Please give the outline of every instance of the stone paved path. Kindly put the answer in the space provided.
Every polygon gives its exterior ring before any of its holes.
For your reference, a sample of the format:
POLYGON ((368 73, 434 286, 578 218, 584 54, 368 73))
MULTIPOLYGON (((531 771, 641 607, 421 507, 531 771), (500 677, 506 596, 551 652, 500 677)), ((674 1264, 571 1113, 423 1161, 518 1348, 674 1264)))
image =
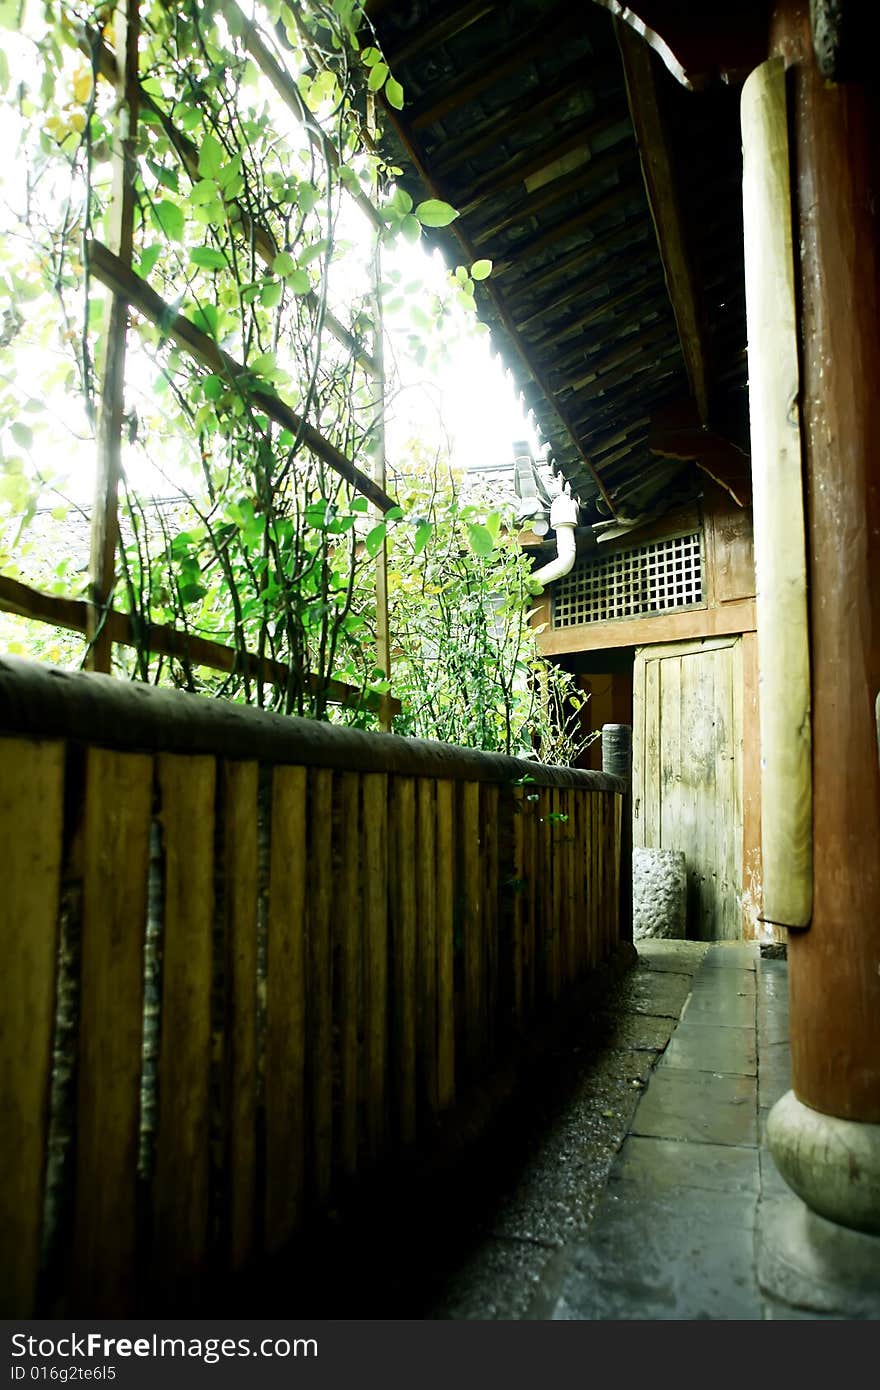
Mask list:
MULTIPOLYGON (((627 1137, 611 1169, 609 1183, 585 1239, 570 1244, 558 1273, 558 1294, 550 1316, 556 1320, 759 1319, 809 1319, 875 1316, 862 1299, 820 1286, 819 1307, 801 1308, 766 1293, 758 1279, 759 1253, 769 1216, 796 1203, 777 1171, 764 1139, 768 1110, 790 1086, 786 966, 783 961, 762 959, 756 945, 717 943, 709 947, 697 971, 680 1020, 632 1118, 627 1137)), ((640 947, 648 961, 662 946, 640 947)))

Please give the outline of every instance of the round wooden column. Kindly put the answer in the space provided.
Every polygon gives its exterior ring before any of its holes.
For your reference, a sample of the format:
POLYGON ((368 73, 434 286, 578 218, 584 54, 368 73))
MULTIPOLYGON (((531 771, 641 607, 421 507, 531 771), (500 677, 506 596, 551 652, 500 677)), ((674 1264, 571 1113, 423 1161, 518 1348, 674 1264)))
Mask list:
POLYGON ((849 1224, 880 1230, 880 1056, 880 761, 875 706, 880 686, 880 128, 877 91, 857 82, 827 83, 816 68, 806 0, 780 0, 773 14, 770 51, 786 59, 792 148, 793 235, 798 283, 812 691, 813 777, 813 917, 809 930, 789 933, 789 963, 794 1096, 781 1103, 771 1123, 771 1141, 785 1175, 812 1206, 824 1210, 810 1183, 834 1187, 837 1194, 823 1213, 849 1224), (836 1167, 849 1168, 849 1186, 860 1188, 855 1215, 846 1209, 847 1174, 808 1173, 830 1141, 836 1167))

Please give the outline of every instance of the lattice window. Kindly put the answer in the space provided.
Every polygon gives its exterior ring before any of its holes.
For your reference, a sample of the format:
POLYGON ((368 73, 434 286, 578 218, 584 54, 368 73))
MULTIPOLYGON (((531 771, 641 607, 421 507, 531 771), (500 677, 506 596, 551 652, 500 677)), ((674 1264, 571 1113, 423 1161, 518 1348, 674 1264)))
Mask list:
POLYGON ((613 552, 580 562, 568 575, 556 582, 553 591, 553 626, 557 628, 642 616, 695 606, 703 602, 701 540, 699 531, 613 552))

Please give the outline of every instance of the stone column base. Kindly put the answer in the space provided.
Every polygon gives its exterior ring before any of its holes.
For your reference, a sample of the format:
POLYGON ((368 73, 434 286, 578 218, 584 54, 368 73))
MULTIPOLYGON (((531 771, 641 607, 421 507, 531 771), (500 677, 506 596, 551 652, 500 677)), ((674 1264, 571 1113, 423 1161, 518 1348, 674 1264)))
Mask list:
POLYGON ((880 1319, 880 1239, 823 1219, 793 1195, 762 1202, 759 1211, 756 1246, 758 1280, 763 1291, 779 1302, 815 1315, 847 1319, 880 1319))
POLYGON ((844 1120, 816 1111, 799 1101, 793 1091, 788 1091, 773 1107, 767 1120, 767 1140, 780 1173, 791 1188, 812 1210, 831 1221, 859 1231, 880 1235, 880 1125, 844 1120))

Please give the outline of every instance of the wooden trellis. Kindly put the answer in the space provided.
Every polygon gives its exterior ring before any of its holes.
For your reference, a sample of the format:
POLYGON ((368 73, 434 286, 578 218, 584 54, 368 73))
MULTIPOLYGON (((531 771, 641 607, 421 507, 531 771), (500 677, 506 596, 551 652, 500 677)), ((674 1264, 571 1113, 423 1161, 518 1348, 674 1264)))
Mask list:
MULTIPOLYGON (((158 121, 186 172, 198 178, 198 148, 141 83, 138 58, 139 0, 118 0, 114 12, 113 46, 83 35, 80 46, 92 57, 97 75, 115 86, 111 193, 106 244, 91 238, 85 248, 91 272, 111 293, 110 317, 99 368, 100 386, 95 493, 92 512, 88 602, 54 597, 7 578, 0 581, 0 610, 86 634, 88 669, 110 673, 113 644, 127 645, 224 672, 243 672, 267 684, 283 685, 290 675, 284 663, 161 624, 143 623, 112 606, 120 534, 118 504, 123 437, 126 360, 130 310, 136 309, 195 362, 232 382, 240 382, 247 370, 184 316, 179 314, 133 269, 136 153, 139 113, 146 109, 158 121)), ((373 381, 378 439, 374 478, 368 475, 268 385, 259 387, 259 409, 370 501, 381 515, 397 505, 385 486, 384 424, 385 390, 380 309, 371 350, 323 306, 322 323, 373 381)), ((293 81, 265 45, 255 24, 243 15, 235 0, 224 4, 250 56, 283 102, 300 118, 303 104, 293 81)), ((231 200, 240 234, 269 269, 279 249, 269 228, 254 221, 240 203, 231 200)), ((400 703, 332 680, 328 697, 331 703, 379 708, 381 726, 387 728, 400 703)), ((382 216, 365 191, 342 184, 370 223, 374 239, 372 259, 374 304, 380 304, 382 216)), ((384 543, 377 557, 377 661, 391 678, 384 543)), ((339 154, 315 121, 305 123, 305 136, 335 171, 340 167, 339 154)), ((310 290, 305 300, 315 309, 318 297, 310 290)))

